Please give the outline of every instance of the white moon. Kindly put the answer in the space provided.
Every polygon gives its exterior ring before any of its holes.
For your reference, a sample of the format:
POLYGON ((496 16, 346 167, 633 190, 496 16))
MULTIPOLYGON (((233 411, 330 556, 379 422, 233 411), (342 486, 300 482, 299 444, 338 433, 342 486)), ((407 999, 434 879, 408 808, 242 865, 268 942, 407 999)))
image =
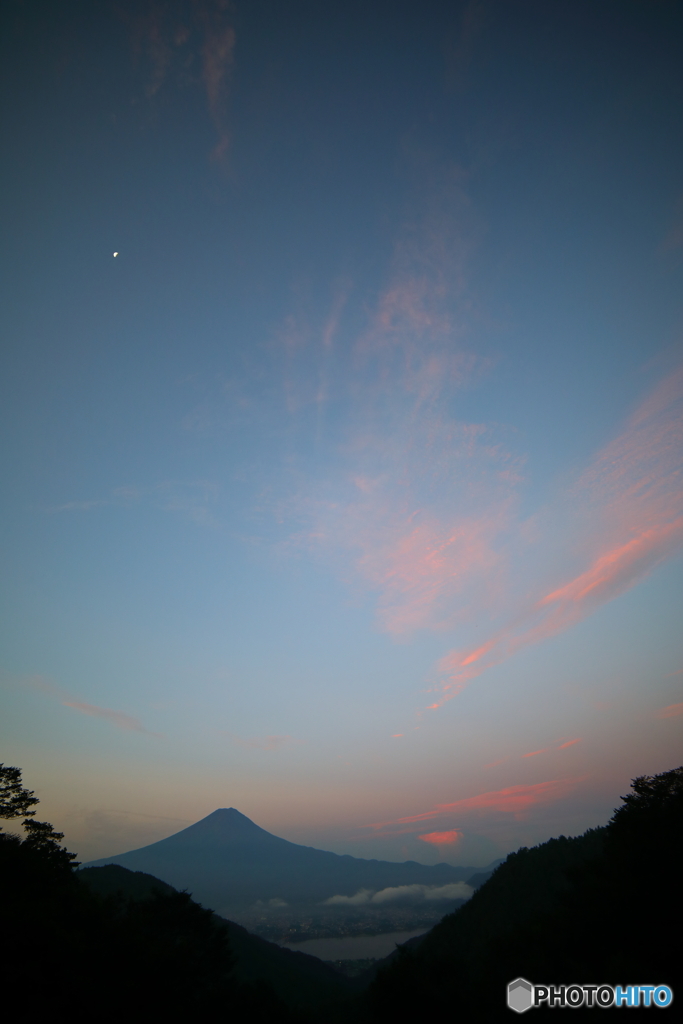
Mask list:
POLYGON ((113 255, 115 257, 117 257, 119 253, 118 252, 114 252, 113 255))

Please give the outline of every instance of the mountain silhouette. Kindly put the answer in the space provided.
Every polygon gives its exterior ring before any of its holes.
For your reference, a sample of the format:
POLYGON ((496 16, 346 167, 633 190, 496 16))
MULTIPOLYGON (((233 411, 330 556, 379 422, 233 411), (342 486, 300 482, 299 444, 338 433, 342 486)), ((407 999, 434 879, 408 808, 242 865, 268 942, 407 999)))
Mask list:
POLYGON ((683 837, 683 766, 665 772, 633 779, 631 791, 605 827, 590 829, 579 837, 560 836, 530 849, 523 847, 510 855, 465 905, 445 917, 425 935, 413 940, 369 971, 364 981, 373 980, 368 995, 367 1014, 359 1010, 357 1019, 369 1024, 393 1024, 397 1020, 437 1020, 452 1016, 456 993, 458 1020, 485 1024, 511 1020, 505 1004, 506 986, 516 978, 565 982, 602 978, 611 985, 627 978, 650 977, 675 990, 682 977, 680 947, 675 940, 683 913, 683 884, 680 866, 683 837), (633 898, 634 880, 647 877, 646 897, 633 898))
MULTIPOLYGON (((262 989, 264 983, 271 986, 277 996, 292 1008, 310 1010, 321 1004, 329 1003, 349 995, 353 988, 346 978, 316 957, 283 948, 252 934, 236 923, 220 918, 213 918, 217 927, 226 931, 231 955, 235 961, 232 977, 239 984, 257 983, 262 989)), ((117 865, 108 865, 103 867, 85 868, 78 873, 80 880, 92 891, 102 897, 122 896, 135 902, 150 900, 158 890, 168 896, 175 893, 174 889, 151 875, 130 871, 117 865)), ((274 1015, 272 1019, 281 1020, 280 1015, 274 1015)))
POLYGON ((359 889, 378 890, 390 887, 416 884, 438 886, 466 880, 482 869, 471 867, 454 867, 445 863, 429 866, 410 861, 402 863, 360 859, 296 844, 269 833, 234 808, 222 808, 172 836, 137 850, 89 862, 84 867, 118 864, 131 870, 149 873, 177 888, 190 890, 196 900, 220 913, 234 913, 252 906, 257 901, 281 900, 289 904, 319 903, 334 895, 354 895, 359 889))

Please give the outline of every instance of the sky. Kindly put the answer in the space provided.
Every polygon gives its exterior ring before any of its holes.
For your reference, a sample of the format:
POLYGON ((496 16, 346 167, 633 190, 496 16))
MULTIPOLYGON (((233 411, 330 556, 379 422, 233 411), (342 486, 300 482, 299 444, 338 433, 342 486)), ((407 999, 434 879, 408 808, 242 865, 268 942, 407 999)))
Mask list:
POLYGON ((113 855, 166 837, 220 807, 235 807, 262 827, 294 842, 363 857, 482 866, 514 849, 605 823, 633 778, 678 766, 682 750, 683 334, 683 4, 677 0, 419 0, 248 0, 7 1, 2 7, 3 128, 0 416, 2 420, 1 760, 20 767, 49 819, 82 860, 113 855))

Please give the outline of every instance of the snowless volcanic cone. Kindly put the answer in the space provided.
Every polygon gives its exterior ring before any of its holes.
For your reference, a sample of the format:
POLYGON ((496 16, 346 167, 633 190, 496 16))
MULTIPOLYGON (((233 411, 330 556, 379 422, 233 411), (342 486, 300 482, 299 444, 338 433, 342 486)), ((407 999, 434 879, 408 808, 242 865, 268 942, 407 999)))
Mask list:
POLYGON ((295 844, 267 832, 234 808, 222 808, 174 835, 140 849, 90 862, 87 867, 117 864, 134 871, 147 872, 180 889, 188 889, 198 901, 222 913, 237 913, 253 905, 257 900, 293 903, 320 903, 336 895, 352 896, 360 890, 378 891, 393 887, 413 885, 442 886, 468 879, 477 869, 473 867, 454 867, 445 863, 427 866, 411 861, 400 863, 361 859, 295 844))

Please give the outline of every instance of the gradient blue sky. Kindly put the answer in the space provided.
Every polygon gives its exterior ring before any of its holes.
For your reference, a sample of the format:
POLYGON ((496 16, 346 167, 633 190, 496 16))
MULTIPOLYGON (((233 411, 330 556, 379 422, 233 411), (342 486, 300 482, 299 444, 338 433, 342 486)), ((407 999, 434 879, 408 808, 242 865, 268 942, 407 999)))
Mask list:
POLYGON ((158 840, 221 806, 235 806, 261 826, 294 841, 360 856, 483 864, 517 847, 603 823, 634 776, 681 763, 683 656, 681 649, 683 144, 681 135, 683 4, 669 0, 393 2, 22 2, 3 4, 4 161, 2 283, 2 760, 20 766, 48 816, 84 860, 158 840))

